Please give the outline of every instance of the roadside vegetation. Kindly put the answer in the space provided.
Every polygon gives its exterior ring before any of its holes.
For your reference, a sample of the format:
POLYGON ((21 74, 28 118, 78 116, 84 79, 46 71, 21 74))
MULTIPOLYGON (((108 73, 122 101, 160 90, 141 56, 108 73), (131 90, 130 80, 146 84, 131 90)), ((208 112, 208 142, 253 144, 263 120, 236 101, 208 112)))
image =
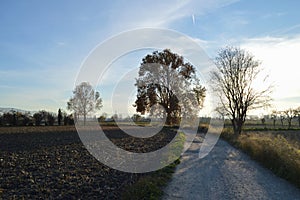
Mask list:
POLYGON ((149 173, 142 177, 135 183, 133 185, 126 188, 122 198, 125 200, 130 200, 151 199, 159 199, 164 193, 163 194, 163 189, 171 178, 176 168, 176 167, 180 162, 181 161, 177 160, 175 162, 167 166, 162 169, 155 172, 149 173))
MULTIPOLYGON (((178 158, 174 162, 167 166, 157 171, 153 172, 147 173, 143 176, 135 183, 129 187, 126 188, 125 191, 122 196, 124 200, 129 200, 152 199, 159 199, 164 193, 163 194, 163 189, 171 178, 175 170, 177 165, 181 162, 178 158)), ((176 155, 178 151, 181 152, 183 148, 185 138, 183 133, 179 133, 177 136, 176 141, 172 147, 170 152, 169 159, 174 159, 174 154, 176 155)))
POLYGON ((275 174, 282 178, 286 179, 300 188, 300 131, 288 130, 282 131, 278 130, 268 131, 244 131, 241 135, 235 136, 230 128, 226 128, 222 134, 222 138, 226 140, 234 146, 240 149, 249 155, 253 159, 257 161, 267 168, 271 170, 275 174))

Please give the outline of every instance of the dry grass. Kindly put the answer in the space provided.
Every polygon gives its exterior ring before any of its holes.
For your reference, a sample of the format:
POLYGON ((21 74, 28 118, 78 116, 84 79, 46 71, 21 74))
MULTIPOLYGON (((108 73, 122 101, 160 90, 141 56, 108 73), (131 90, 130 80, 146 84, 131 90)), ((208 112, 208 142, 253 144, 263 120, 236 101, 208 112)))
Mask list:
POLYGON ((223 135, 225 139, 251 156, 252 159, 259 161, 263 165, 274 172, 277 175, 288 180, 293 183, 300 188, 300 151, 297 139, 295 139, 300 133, 283 133, 261 132, 250 132, 243 134, 238 137, 234 137, 231 132, 227 130, 223 135), (290 136, 296 134, 296 137, 292 137, 290 136))

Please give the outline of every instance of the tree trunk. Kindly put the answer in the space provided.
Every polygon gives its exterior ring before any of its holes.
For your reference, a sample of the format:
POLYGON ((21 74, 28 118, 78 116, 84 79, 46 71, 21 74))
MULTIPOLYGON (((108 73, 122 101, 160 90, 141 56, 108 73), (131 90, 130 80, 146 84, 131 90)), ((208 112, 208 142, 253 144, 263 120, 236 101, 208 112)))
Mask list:
POLYGON ((167 125, 172 125, 172 118, 170 113, 167 113, 166 124, 167 125))
POLYGON ((242 131, 243 121, 239 119, 233 119, 232 122, 234 134, 235 135, 237 136, 241 134, 242 131))

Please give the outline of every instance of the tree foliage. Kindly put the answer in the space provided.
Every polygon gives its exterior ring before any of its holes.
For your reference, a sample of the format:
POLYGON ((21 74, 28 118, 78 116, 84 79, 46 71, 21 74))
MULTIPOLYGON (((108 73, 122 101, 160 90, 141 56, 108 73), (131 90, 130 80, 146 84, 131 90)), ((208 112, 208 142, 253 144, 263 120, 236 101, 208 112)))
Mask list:
POLYGON ((17 111, 12 110, 9 112, 3 113, 2 117, 1 115, 0 118, 0 125, 9 126, 24 126, 32 124, 31 117, 28 112, 24 113, 17 111))
POLYGON ((102 115, 98 118, 98 122, 104 122, 107 118, 107 113, 102 113, 102 115))
POLYGON ((35 120, 35 124, 36 126, 40 126, 43 119, 43 115, 39 112, 37 114, 36 112, 33 116, 33 117, 35 120))
POLYGON ((74 124, 74 121, 72 116, 67 116, 67 113, 63 112, 60 108, 57 116, 52 112, 47 111, 45 110, 41 110, 32 114, 30 113, 32 112, 23 112, 12 110, 8 112, 3 113, 2 116, 0 113, 0 126, 32 126, 34 125, 39 126, 43 125, 47 126, 51 126, 55 125, 56 120, 58 123, 58 125, 62 125, 62 121, 64 116, 66 119, 67 123, 63 123, 66 125, 68 124, 70 125, 74 124))
POLYGON ((102 100, 100 97, 100 93, 94 90, 92 86, 87 82, 82 82, 82 83, 76 86, 73 92, 73 97, 71 97, 67 104, 67 109, 70 110, 74 112, 75 119, 77 119, 81 116, 83 116, 84 122, 84 126, 86 123, 86 119, 87 115, 95 111, 96 110, 100 110, 102 106, 102 100))
POLYGON ((131 118, 134 122, 137 122, 141 121, 142 117, 142 116, 138 114, 134 114, 131 118))
POLYGON ((35 113, 34 113, 33 117, 35 121, 35 125, 37 126, 44 125, 48 125, 53 126, 55 121, 55 115, 52 113, 44 110, 40 110, 42 111, 39 111, 35 113))
POLYGON ((257 90, 252 86, 261 71, 260 62, 254 59, 253 55, 242 49, 234 47, 228 47, 221 50, 215 60, 215 62, 217 69, 211 73, 212 86, 216 94, 220 101, 220 107, 216 110, 222 110, 231 120, 235 134, 240 134, 248 112, 249 110, 263 107, 269 105, 270 100, 271 86, 268 86, 261 90, 257 90))
POLYGON ((200 108, 202 108, 205 96, 205 88, 199 84, 199 81, 196 76, 196 71, 194 66, 188 62, 185 62, 183 57, 171 52, 168 48, 160 52, 156 51, 151 54, 144 57, 140 66, 138 79, 136 80, 137 92, 137 98, 135 102, 136 110, 142 114, 149 113, 152 115, 156 115, 166 117, 166 124, 175 124, 179 123, 182 117, 191 117, 197 115, 200 108), (162 106, 165 111, 156 108, 162 106))

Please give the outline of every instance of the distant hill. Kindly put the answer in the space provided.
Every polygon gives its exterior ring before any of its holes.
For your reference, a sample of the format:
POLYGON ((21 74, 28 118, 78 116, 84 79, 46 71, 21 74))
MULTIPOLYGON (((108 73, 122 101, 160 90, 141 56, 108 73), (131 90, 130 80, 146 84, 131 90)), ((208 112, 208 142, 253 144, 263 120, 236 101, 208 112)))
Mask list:
POLYGON ((37 111, 32 111, 19 109, 15 108, 6 108, 0 107, 0 112, 1 116, 3 113, 12 112, 12 111, 24 113, 28 112, 32 114, 36 112, 37 111))

